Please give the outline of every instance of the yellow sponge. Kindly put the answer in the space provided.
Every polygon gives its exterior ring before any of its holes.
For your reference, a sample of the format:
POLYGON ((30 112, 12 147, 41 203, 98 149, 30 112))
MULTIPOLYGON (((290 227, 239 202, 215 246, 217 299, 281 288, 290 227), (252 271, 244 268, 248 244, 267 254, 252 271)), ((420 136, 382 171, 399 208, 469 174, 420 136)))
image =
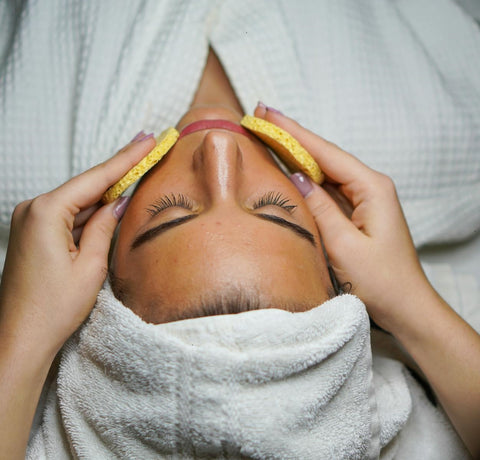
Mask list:
POLYGON ((156 139, 156 145, 149 154, 145 157, 117 182, 106 191, 102 198, 102 202, 105 204, 112 202, 116 199, 131 185, 139 179, 148 171, 160 161, 176 142, 179 136, 178 131, 174 128, 170 127, 161 133, 156 139))
POLYGON ((280 158, 292 172, 300 171, 306 174, 315 182, 319 184, 323 181, 324 176, 318 165, 311 155, 306 151, 296 139, 287 132, 279 127, 263 119, 245 115, 241 121, 241 125, 257 136, 277 153, 280 158))

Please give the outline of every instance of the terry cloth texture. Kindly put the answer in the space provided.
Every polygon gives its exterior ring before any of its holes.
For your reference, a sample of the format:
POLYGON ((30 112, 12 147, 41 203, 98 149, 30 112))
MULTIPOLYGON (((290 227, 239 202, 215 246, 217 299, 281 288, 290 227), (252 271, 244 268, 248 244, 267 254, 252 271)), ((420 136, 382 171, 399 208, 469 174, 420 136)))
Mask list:
POLYGON ((308 312, 295 314, 275 309, 259 310, 239 314, 199 318, 157 325, 147 324, 116 300, 107 284, 99 295, 96 306, 87 323, 64 347, 57 382, 50 388, 41 426, 29 446, 27 459, 102 458, 194 458, 317 459, 321 458, 350 459, 386 458, 459 459, 468 457, 442 412, 431 405, 421 388, 400 363, 384 354, 371 357, 369 318, 362 302, 352 295, 339 296, 308 312))
POLYGON ((11 211, 16 203, 46 191, 108 157, 131 139, 141 129, 158 132, 176 123, 190 105, 206 62, 209 44, 215 49, 247 114, 251 112, 259 99, 283 111, 314 131, 350 151, 371 166, 394 177, 416 244, 461 240, 480 228, 480 27, 455 1, 404 0, 396 1, 362 0, 321 0, 307 1, 215 0, 107 0, 97 1, 29 0, 0 2, 0 231, 5 246, 11 211))

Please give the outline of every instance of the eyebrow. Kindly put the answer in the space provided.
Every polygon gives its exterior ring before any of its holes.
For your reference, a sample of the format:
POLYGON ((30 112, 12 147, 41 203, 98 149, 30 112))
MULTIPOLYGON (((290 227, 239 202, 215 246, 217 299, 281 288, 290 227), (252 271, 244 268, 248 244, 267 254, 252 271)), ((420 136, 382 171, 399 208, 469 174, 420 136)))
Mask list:
POLYGON ((199 215, 197 214, 193 214, 181 217, 162 223, 142 233, 136 237, 131 245, 131 251, 137 248, 141 245, 155 238, 162 233, 169 229, 173 228, 193 219, 199 215))
POLYGON ((260 213, 257 213, 252 215, 271 222, 294 231, 298 235, 310 242, 314 246, 316 247, 315 239, 313 234, 304 228, 297 224, 291 222, 278 216, 260 213))
MULTIPOLYGON (((130 249, 133 250, 145 243, 155 238, 164 232, 191 220, 199 216, 199 214, 193 214, 174 219, 160 224, 142 233, 135 238, 130 249)), ((273 223, 283 227, 289 229, 299 236, 307 240, 311 244, 316 247, 315 237, 312 233, 299 225, 277 216, 260 213, 254 214, 254 216, 273 223)))

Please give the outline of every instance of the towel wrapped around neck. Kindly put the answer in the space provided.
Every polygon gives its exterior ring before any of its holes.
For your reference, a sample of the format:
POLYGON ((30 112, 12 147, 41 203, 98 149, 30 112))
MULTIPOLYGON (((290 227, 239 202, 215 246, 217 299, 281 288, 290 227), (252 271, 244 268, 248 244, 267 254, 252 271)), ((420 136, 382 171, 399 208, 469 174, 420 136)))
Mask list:
MULTIPOLYGON (((412 402, 404 377, 396 383, 394 377, 403 374, 383 356, 376 363, 386 371, 375 376, 373 370, 368 316, 362 301, 351 295, 339 296, 310 311, 296 314, 274 308, 237 314, 198 318, 157 325, 147 324, 116 300, 108 284, 101 292, 91 316, 78 333, 71 338, 64 348, 57 380, 49 389, 41 426, 29 445, 27 458, 83 458, 87 459, 126 458, 278 458, 301 459, 378 458, 381 448, 387 446, 390 453, 399 453, 395 439, 411 417, 412 402)), ((452 431, 439 429, 438 435, 452 445, 452 431)))

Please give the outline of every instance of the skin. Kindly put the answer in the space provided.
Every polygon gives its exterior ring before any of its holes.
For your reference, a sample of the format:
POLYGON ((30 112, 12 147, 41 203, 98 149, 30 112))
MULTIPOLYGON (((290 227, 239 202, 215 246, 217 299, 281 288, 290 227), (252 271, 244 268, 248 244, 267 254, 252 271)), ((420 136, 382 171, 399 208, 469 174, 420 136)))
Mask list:
MULTIPOLYGON (((201 299, 208 298, 212 293, 225 296, 238 291, 255 298, 261 308, 274 307, 300 311, 316 306, 331 297, 331 285, 315 221, 297 189, 278 167, 263 144, 255 138, 222 129, 200 130, 182 138, 137 189, 122 220, 112 263, 114 273, 127 287, 128 294, 125 303, 147 322, 159 323, 197 315, 195 308, 201 299), (186 195, 194 204, 194 211, 177 206, 164 210, 153 218, 147 211, 157 199, 172 193, 186 195), (198 214, 196 218, 170 229, 132 250, 131 245, 138 235, 162 223, 191 214, 198 214), (260 213, 276 216, 300 225, 315 236, 316 247, 289 229, 257 217, 260 213), (292 213, 274 204, 254 210, 254 203, 265 194, 272 191, 280 194, 296 207, 292 213)), ((177 128, 181 129, 194 121, 205 119, 224 119, 238 123, 241 117, 237 112, 221 106, 193 107, 180 121, 177 128)))
MULTIPOLYGON (((439 297, 422 272, 391 180, 366 166, 333 144, 305 129, 289 118, 257 106, 255 115, 267 119, 291 133, 310 152, 326 175, 329 189, 336 189, 350 209, 347 216, 326 191, 327 187, 312 185, 310 191, 303 190, 304 200, 314 218, 339 283, 350 281, 354 292, 363 300, 372 319, 395 337, 420 367, 460 436, 474 458, 480 458, 480 390, 480 336, 439 297)), ((24 458, 30 428, 42 386, 56 354, 65 341, 87 317, 106 275, 108 253, 113 233, 121 213, 117 213, 118 201, 99 208, 98 202, 103 193, 154 147, 154 140, 148 140, 129 144, 110 160, 72 179, 55 190, 18 205, 13 215, 10 240, 0 288, 0 430, 1 459, 24 458)), ((223 240, 228 241, 231 235, 218 233, 214 220, 212 240, 229 249, 223 240)), ((234 207, 236 220, 243 208, 234 207)), ((299 260, 294 253, 288 263, 299 260)), ((263 175, 257 185, 263 187, 263 175)), ((249 262, 254 257, 247 251, 249 262)), ((285 232, 282 243, 288 238, 285 232)))
POLYGON ((340 283, 352 282, 352 292, 363 300, 372 319, 379 325, 393 335, 420 367, 461 438, 474 458, 480 458, 480 386, 480 335, 453 310, 438 294, 429 282, 421 267, 398 199, 393 181, 388 177, 371 169, 337 146, 304 128, 293 120, 263 107, 257 107, 254 114, 271 122, 288 131, 309 151, 326 175, 328 183, 321 186, 310 183, 310 190, 303 192, 304 198, 316 221, 331 264, 340 283), (336 190, 335 199, 332 198, 331 190, 336 190))

